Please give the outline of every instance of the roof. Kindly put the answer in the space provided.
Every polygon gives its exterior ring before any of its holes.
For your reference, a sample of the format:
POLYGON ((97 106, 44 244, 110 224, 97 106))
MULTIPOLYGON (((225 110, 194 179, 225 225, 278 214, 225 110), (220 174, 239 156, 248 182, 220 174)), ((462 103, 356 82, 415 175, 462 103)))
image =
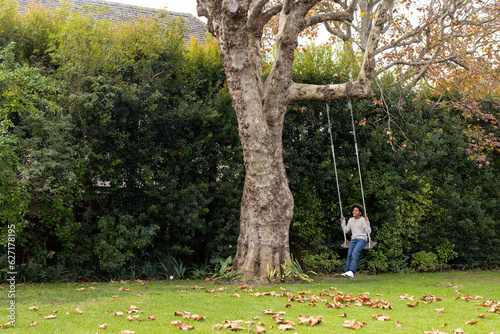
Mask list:
MULTIPOLYGON (((169 19, 181 18, 184 19, 189 30, 188 35, 185 40, 185 44, 190 40, 191 36, 195 36, 201 44, 205 41, 205 35, 207 31, 204 23, 192 14, 186 13, 174 12, 147 7, 137 6, 102 0, 65 0, 63 1, 69 3, 72 9, 79 11, 85 11, 84 6, 91 6, 98 8, 106 6, 110 9, 102 14, 95 14, 98 19, 105 19, 115 23, 133 21, 145 16, 155 16, 160 15, 165 16, 169 19)), ((13 0, 19 4, 19 11, 22 13, 28 9, 30 3, 40 3, 46 7, 57 8, 61 8, 61 1, 57 0, 13 0)))

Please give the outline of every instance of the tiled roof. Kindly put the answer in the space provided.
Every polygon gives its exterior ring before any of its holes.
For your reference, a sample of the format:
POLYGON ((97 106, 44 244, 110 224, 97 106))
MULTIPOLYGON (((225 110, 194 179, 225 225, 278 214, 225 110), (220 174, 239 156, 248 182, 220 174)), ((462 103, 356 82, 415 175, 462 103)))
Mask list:
MULTIPOLYGON (((74 9, 78 11, 85 11, 84 6, 92 6, 96 8, 105 6, 109 8, 104 14, 95 14, 98 19, 106 19, 114 23, 133 21, 141 17, 148 16, 165 15, 169 19, 174 19, 179 17, 184 19, 189 30, 188 35, 185 40, 186 44, 192 36, 196 36, 200 43, 204 43, 206 31, 205 24, 200 20, 191 14, 187 13, 173 12, 146 7, 136 6, 101 0, 64 0, 74 9)), ((28 9, 30 2, 40 3, 47 7, 58 8, 62 6, 60 0, 13 0, 20 5, 19 11, 22 13, 28 9)))

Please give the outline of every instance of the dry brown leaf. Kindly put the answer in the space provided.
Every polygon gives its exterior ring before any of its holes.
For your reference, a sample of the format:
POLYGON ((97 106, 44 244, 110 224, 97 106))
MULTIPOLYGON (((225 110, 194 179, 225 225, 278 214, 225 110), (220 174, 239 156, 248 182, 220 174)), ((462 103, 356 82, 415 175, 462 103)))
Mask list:
POLYGON ((465 334, 465 333, 462 329, 458 328, 459 329, 455 329, 453 332, 453 334, 465 334))
POLYGON ((212 329, 219 330, 225 327, 221 324, 217 324, 215 325, 214 326, 213 324, 212 329))
POLYGON ((76 313, 81 314, 84 312, 78 308, 75 307, 74 309, 76 313))
POLYGON ((398 322, 397 320, 396 327, 402 327, 403 323, 402 324, 399 320, 398 322))
POLYGON ((447 334, 449 333, 439 331, 439 330, 432 328, 432 331, 424 331, 424 334, 447 334))
POLYGON ((284 330, 293 329, 295 328, 291 325, 283 324, 279 326, 278 329, 279 330, 286 331, 284 330))
POLYGON ((206 319, 206 316, 205 315, 201 316, 197 314, 195 314, 191 316, 191 319, 198 321, 200 321, 206 319))
POLYGON ((108 327, 107 323, 105 323, 101 325, 98 327, 101 329, 106 329, 108 327))
POLYGON ((478 320, 469 320, 471 321, 467 321, 466 324, 467 325, 474 325, 478 323, 478 320))
POLYGON ((353 318, 352 322, 351 320, 346 320, 343 325, 343 327, 349 328, 351 329, 355 329, 359 330, 364 324, 364 323, 357 321, 356 322, 353 318))
POLYGON ((33 306, 31 307, 30 307, 27 309, 31 311, 35 310, 39 310, 39 307, 33 306))
POLYGON ((239 297, 241 296, 237 293, 235 294, 231 294, 230 297, 239 297))
POLYGON ((435 309, 434 311, 437 313, 442 313, 446 310, 443 308, 441 309, 435 309))
POLYGON ((122 316, 125 314, 123 312, 119 311, 113 314, 116 316, 122 316))
POLYGON ((480 318, 485 319, 488 317, 486 316, 488 315, 484 314, 477 313, 476 316, 480 318))
POLYGON ((172 321, 171 324, 172 325, 176 326, 181 323, 183 322, 180 320, 174 320, 176 321, 172 321))
POLYGON ((46 319, 55 319, 57 317, 56 314, 51 314, 53 315, 47 315, 43 317, 46 319))
POLYGON ((130 321, 133 321, 135 319, 130 315, 128 315, 126 319, 130 321))
POLYGON ((136 334, 136 332, 134 331, 127 330, 123 330, 119 333, 124 334, 136 334))
POLYGON ((419 302, 411 303, 408 302, 407 305, 409 307, 414 307, 418 306, 419 302))
POLYGON ((230 323, 230 327, 229 327, 231 331, 247 330, 246 329, 246 328, 239 326, 238 323, 232 322, 234 323, 230 323))
POLYGON ((256 333, 265 333, 266 331, 263 327, 257 326, 256 327, 256 333))
POLYGON ((194 328, 195 327, 188 324, 190 323, 186 322, 186 323, 181 322, 177 324, 178 328, 182 330, 193 330, 194 328))
POLYGON ((77 291, 85 291, 85 288, 78 288, 77 291))
POLYGON ((262 313, 267 314, 271 314, 275 315, 277 313, 275 312, 270 309, 266 309, 268 310, 263 310, 262 313))
POLYGON ((31 322, 30 321, 29 326, 33 326, 37 325, 37 322, 31 322))
POLYGON ((344 314, 340 314, 339 317, 347 317, 346 313, 342 313, 344 314))

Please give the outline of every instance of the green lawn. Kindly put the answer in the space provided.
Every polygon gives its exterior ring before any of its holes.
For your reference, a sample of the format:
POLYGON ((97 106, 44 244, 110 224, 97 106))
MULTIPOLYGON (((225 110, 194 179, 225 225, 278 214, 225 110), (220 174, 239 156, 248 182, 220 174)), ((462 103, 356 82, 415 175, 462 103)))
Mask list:
MULTIPOLYGON (((500 302, 500 271, 474 271, 415 274, 358 275, 354 281, 339 277, 316 277, 313 283, 288 284, 255 286, 252 291, 228 284, 214 285, 210 282, 181 280, 173 281, 134 281, 118 283, 25 284, 16 287, 17 322, 15 327, 0 329, 4 333, 119 333, 123 330, 130 330, 138 333, 177 333, 180 329, 170 323, 176 320, 182 320, 195 327, 192 333, 230 333, 229 329, 214 330, 212 326, 236 320, 263 322, 267 333, 282 333, 272 316, 263 314, 262 310, 285 311, 284 319, 295 322, 294 330, 288 330, 289 333, 349 333, 354 332, 377 333, 422 333, 433 329, 452 334, 455 329, 462 328, 466 334, 500 332, 500 314, 487 312, 492 308, 478 305, 489 300, 500 302), (390 303, 392 309, 373 308, 368 306, 355 306, 356 301, 351 302, 351 306, 338 309, 325 307, 339 291, 357 298, 364 292, 373 303, 381 299, 390 303), (298 324, 299 315, 322 316, 323 322, 313 327, 298 324), (177 311, 205 316, 206 320, 196 321, 173 315, 177 311), (345 320, 354 320, 366 323, 359 331, 343 327, 345 320), (128 311, 134 304, 141 312, 129 314, 143 321, 127 320, 128 311), (297 298, 301 291, 304 302, 290 301, 288 297, 283 297, 284 290, 297 298), (426 303, 419 299, 425 295, 434 296, 442 300, 426 303), (385 313, 392 319, 386 321, 378 321, 372 317, 385 313), (279 296, 265 295, 260 297, 252 294, 273 291, 279 296), (415 301, 397 298, 404 295, 415 296, 415 301), (418 307, 408 307, 406 303, 419 301, 418 307), (313 295, 318 298, 317 304, 312 306, 310 299, 313 295), (210 290, 225 287, 224 291, 205 292, 204 288, 210 290), (456 297, 466 297, 469 293, 473 297, 469 301, 456 297), (44 316, 56 314, 55 319, 45 319, 44 316), (465 322, 478 319, 476 324, 470 325, 465 322), (488 315, 485 319, 477 317, 478 313, 488 315), (106 330, 98 327, 104 323, 108 324, 106 330), (123 312, 124 316, 115 316, 115 312, 123 312), (39 310, 27 310, 34 305, 39 310), (434 309, 446 309, 438 314, 434 309), (148 316, 155 316, 157 320, 149 320, 148 316), (29 322, 36 322, 36 326, 29 326, 29 322), (84 312, 78 314, 75 307, 84 312), (320 296, 322 290, 328 293, 320 296)), ((8 287, 4 284, 0 292, 0 320, 2 324, 8 322, 8 287)), ((243 327, 256 329, 243 323, 243 327)))

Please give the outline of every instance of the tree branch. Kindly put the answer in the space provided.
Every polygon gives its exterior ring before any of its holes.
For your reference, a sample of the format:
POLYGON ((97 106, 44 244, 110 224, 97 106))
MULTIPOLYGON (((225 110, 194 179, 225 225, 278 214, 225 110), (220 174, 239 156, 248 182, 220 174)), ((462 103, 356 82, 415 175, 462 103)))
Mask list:
POLYGON ((366 85, 356 82, 351 82, 339 84, 318 85, 306 84, 302 84, 293 82, 289 90, 292 101, 309 100, 320 100, 327 101, 341 99, 346 97, 367 98, 371 97, 373 93, 370 85, 366 85))

